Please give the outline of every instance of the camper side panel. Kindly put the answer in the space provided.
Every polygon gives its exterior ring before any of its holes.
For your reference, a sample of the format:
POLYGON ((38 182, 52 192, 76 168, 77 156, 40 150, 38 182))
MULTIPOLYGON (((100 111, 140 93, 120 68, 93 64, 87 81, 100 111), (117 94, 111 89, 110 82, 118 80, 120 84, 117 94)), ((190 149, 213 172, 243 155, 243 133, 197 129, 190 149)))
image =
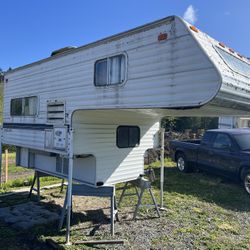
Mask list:
MULTIPOLYGON (((140 115, 139 113, 121 110, 119 111, 80 111, 75 113, 73 122, 74 134, 74 153, 77 155, 93 155, 96 160, 96 169, 93 169, 93 173, 92 175, 96 177, 96 183, 112 184, 135 179, 144 172, 144 154, 147 149, 154 147, 154 138, 156 139, 158 135, 159 124, 154 118, 140 115), (129 127, 132 126, 138 127, 140 131, 140 140, 139 145, 131 147, 120 148, 117 139, 119 126, 129 127)), ((86 166, 81 166, 82 172, 84 172, 86 166)))

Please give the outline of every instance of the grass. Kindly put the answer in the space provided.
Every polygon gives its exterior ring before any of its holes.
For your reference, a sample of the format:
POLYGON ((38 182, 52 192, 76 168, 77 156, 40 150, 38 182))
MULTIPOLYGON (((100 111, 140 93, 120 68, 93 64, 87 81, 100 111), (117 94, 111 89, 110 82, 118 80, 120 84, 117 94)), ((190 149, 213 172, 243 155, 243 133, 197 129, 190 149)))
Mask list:
MULTIPOLYGON (((10 153, 8 153, 8 159, 14 161, 15 161, 16 157, 16 153, 14 152, 10 153)), ((5 157, 5 153, 2 153, 2 158, 4 161, 5 157)))
MULTIPOLYGON (((165 203, 168 210, 167 216, 173 224, 173 231, 165 237, 154 240, 154 247, 156 248, 161 245, 160 242, 163 242, 166 248, 175 248, 178 246, 177 242, 185 240, 185 238, 191 239, 192 243, 193 249, 250 249, 250 220, 248 219, 250 214, 250 197, 245 192, 242 187, 237 184, 221 178, 203 173, 196 173, 184 174, 180 173, 174 168, 170 167, 165 170, 165 203)), ((159 179, 153 184, 159 189, 159 179)), ((158 200, 160 194, 156 193, 158 200)), ((155 170, 159 173, 159 168, 155 170)))
POLYGON ((15 163, 11 163, 10 165, 9 163, 8 170, 9 175, 11 174, 22 173, 29 172, 32 170, 30 169, 19 166, 15 166, 17 165, 15 163))
MULTIPOLYGON (((167 211, 164 215, 163 222, 163 228, 171 228, 165 235, 154 238, 151 242, 152 249, 213 249, 250 249, 250 197, 239 184, 213 175, 199 172, 186 174, 178 172, 174 165, 175 164, 166 158, 165 166, 169 166, 165 170, 164 200, 167 211)), ((153 184, 156 198, 159 202, 159 188, 160 162, 156 162, 152 165, 158 178, 153 184)), ((131 201, 131 198, 124 198, 125 206, 137 201, 135 200, 131 201)), ((148 203, 152 202, 148 194, 145 198, 148 203)))
MULTIPOLYGON (((136 223, 142 223, 141 227, 157 232, 154 237, 145 239, 145 241, 150 241, 151 249, 250 249, 250 198, 239 185, 219 177, 200 172, 187 174, 179 173, 170 160, 166 158, 164 194, 164 200, 167 211, 162 213, 162 217, 153 221, 149 221, 149 226, 145 226, 146 220, 140 220, 136 223), (157 229, 154 223, 158 225, 157 229)), ((27 232, 17 231, 0 222, 0 240, 0 249, 31 249, 37 246, 45 247, 45 239, 52 238, 63 245, 65 237, 65 230, 57 232, 56 225, 39 226, 28 232, 29 238, 34 243, 29 243, 27 239, 27 232)), ((159 201, 159 187, 160 163, 156 162, 151 165, 155 171, 157 179, 153 184, 153 190, 157 200, 159 201)), ((136 203, 136 197, 124 197, 124 199, 121 210, 136 203)), ((127 232, 123 231, 119 238, 126 238, 130 243, 133 250, 133 241, 136 237, 127 232)), ((82 239, 85 237, 80 230, 72 230, 71 236, 73 240, 82 239)), ((147 209, 140 209, 140 217, 144 218, 155 211, 147 211, 147 209)), ((56 180, 45 177, 41 184, 56 182, 56 180)), ((88 249, 83 245, 81 246, 72 246, 66 249, 88 249)), ((150 196, 146 193, 144 198, 144 202, 151 203, 150 196)), ((57 190, 48 190, 48 195, 60 192, 57 190)), ((123 224, 130 223, 131 231, 134 223, 121 221, 121 226, 123 224)), ((16 198, 11 202, 20 202, 23 198, 16 198)), ((76 220, 79 224, 79 219, 76 214, 72 223, 76 220)), ((121 190, 117 190, 117 198, 121 194, 121 190)), ((98 237, 102 237, 103 232, 100 233, 98 237)), ((50 199, 53 200, 53 194, 50 199)))
MULTIPOLYGON (((0 194, 3 193, 11 192, 11 190, 23 187, 30 187, 32 183, 33 177, 33 175, 32 175, 25 178, 16 179, 11 181, 8 181, 8 183, 3 183, 0 188, 0 194)), ((58 183, 62 182, 61 181, 61 179, 55 177, 49 176, 45 176, 47 177, 43 177, 40 179, 40 183, 41 187, 42 187, 58 183)))
MULTIPOLYGON (((164 165, 166 167, 174 167, 176 165, 175 162, 174 162, 169 158, 165 158, 164 165)), ((156 161, 148 165, 145 165, 145 168, 149 168, 150 167, 158 169, 161 165, 161 162, 160 161, 156 161)))
MULTIPOLYGON (((14 189, 25 187, 30 187, 32 183, 33 179, 33 175, 32 175, 25 178, 16 179, 11 181, 8 181, 8 183, 3 183, 0 187, 0 194, 10 192, 14 189)), ((41 178, 40 183, 41 187, 47 186, 53 184, 60 183, 61 181, 61 179, 55 177, 47 176, 41 178)))
MULTIPOLYGON (((33 170, 28 168, 25 168, 20 166, 16 166, 15 162, 16 154, 14 153, 9 153, 8 156, 9 163, 8 170, 9 177, 12 175, 16 177, 16 178, 12 180, 8 180, 8 182, 7 183, 3 183, 0 187, 0 194, 3 193, 9 192, 12 190, 20 187, 31 186, 33 178, 33 170), (26 174, 30 173, 28 176, 26 174), (24 177, 21 175, 24 174, 24 177)), ((47 176, 49 177, 42 177, 41 180, 41 187, 48 185, 54 184, 60 182, 60 179, 53 177, 47 176)), ((2 154, 3 164, 3 169, 4 167, 5 153, 2 154)))
MULTIPOLYGON (((31 171, 29 170, 31 169, 20 167, 21 166, 16 166, 15 161, 16 157, 16 153, 12 152, 14 153, 9 153, 8 156, 8 162, 9 160, 8 169, 8 173, 11 174, 27 172, 31 171)), ((3 152, 2 157, 3 163, 2 168, 3 166, 3 171, 5 171, 5 155, 3 152)))

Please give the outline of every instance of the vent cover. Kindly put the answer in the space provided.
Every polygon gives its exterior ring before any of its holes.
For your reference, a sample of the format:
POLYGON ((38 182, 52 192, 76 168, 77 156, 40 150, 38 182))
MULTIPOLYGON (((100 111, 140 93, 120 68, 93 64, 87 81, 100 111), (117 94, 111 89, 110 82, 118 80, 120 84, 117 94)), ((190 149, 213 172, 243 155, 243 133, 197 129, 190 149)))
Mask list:
POLYGON ((59 124, 64 124, 65 122, 65 102, 63 101, 48 101, 47 106, 47 121, 48 123, 59 124))

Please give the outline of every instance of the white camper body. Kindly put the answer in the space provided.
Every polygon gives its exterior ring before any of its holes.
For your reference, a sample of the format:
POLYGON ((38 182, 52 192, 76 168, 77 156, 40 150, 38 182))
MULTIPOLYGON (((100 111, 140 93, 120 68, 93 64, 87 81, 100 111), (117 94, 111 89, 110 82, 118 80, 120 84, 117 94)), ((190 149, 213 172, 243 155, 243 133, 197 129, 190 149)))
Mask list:
POLYGON ((157 144, 157 134, 160 119, 166 115, 183 116, 191 116, 250 115, 250 65, 249 61, 187 23, 180 18, 173 16, 134 29, 48 58, 7 72, 5 76, 4 91, 4 118, 2 143, 9 144, 17 146, 18 164, 61 177, 68 177, 68 158, 71 152, 73 156, 73 179, 93 186, 111 184, 136 179, 143 171, 143 157, 145 150, 157 144), (69 129, 74 129, 73 139, 69 140, 69 129))

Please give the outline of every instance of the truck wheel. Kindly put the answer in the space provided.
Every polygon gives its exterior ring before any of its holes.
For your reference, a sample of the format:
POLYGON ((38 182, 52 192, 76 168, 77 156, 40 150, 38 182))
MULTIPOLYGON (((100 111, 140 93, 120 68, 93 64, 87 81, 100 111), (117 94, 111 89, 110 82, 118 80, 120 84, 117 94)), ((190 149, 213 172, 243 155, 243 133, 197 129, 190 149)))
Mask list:
POLYGON ((188 170, 188 166, 185 155, 181 153, 177 155, 176 159, 177 167, 180 172, 186 172, 184 173, 188 172, 189 168, 188 170))
POLYGON ((245 170, 243 173, 242 177, 243 177, 242 179, 244 188, 247 193, 250 194, 250 170, 245 170))

